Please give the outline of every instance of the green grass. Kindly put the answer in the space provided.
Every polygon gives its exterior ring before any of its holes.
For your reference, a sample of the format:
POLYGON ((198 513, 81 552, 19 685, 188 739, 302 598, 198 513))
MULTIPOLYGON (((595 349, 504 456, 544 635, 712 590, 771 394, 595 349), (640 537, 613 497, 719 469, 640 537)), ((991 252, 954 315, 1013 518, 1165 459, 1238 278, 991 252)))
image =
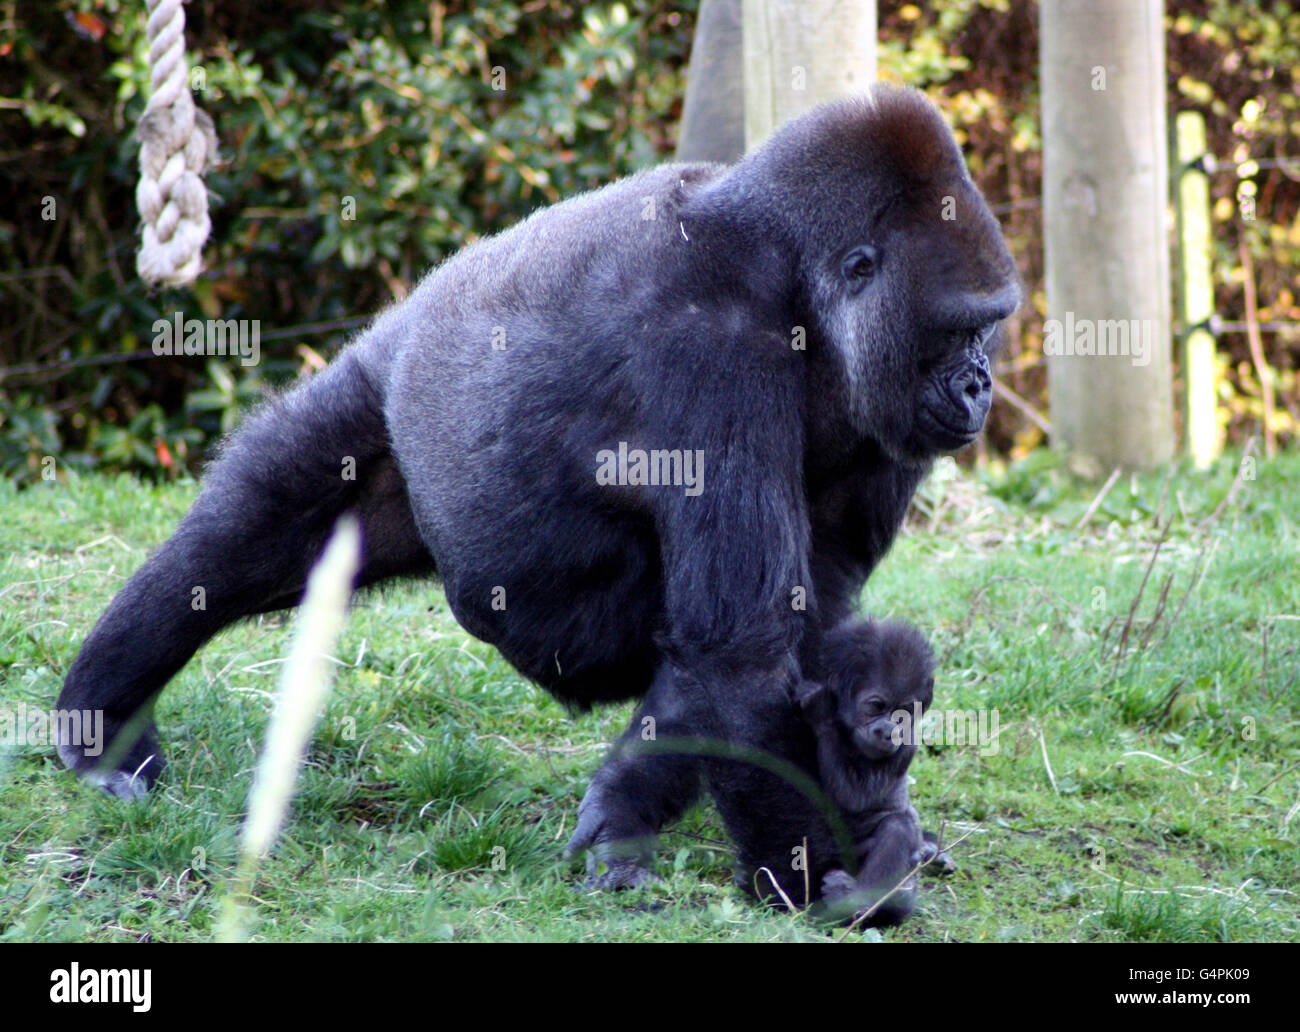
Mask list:
MULTIPOLYGON (((919 913, 885 940, 1239 941, 1300 939, 1300 538, 1296 523, 1300 456, 1264 463, 1221 510, 1238 465, 1119 479, 1083 528, 1077 526, 1097 494, 1043 453, 1008 471, 937 477, 927 484, 903 536, 864 594, 865 609, 917 622, 932 638, 941 664, 935 707, 999 711, 997 754, 969 745, 926 746, 914 766, 914 799, 928 827, 942 826, 961 868, 951 879, 924 881, 919 913)), ((659 858, 664 884, 634 893, 584 896, 572 888, 580 868, 560 858, 586 781, 631 711, 624 706, 574 718, 455 625, 435 583, 365 595, 352 614, 336 653, 341 665, 285 831, 255 883, 254 937, 270 940, 831 940, 807 919, 751 906, 730 883, 731 848, 712 808, 701 807, 665 836, 659 858)), ((121 804, 75 782, 46 747, 21 745, 0 755, 0 938, 12 940, 209 940, 234 866, 239 823, 293 617, 279 615, 226 630, 184 669, 161 700, 158 716, 171 765, 164 791, 146 804, 121 804)), ((148 487, 126 478, 76 477, 22 492, 0 482, 0 709, 51 706, 78 645, 113 592, 172 527, 195 495, 195 486, 148 487)))

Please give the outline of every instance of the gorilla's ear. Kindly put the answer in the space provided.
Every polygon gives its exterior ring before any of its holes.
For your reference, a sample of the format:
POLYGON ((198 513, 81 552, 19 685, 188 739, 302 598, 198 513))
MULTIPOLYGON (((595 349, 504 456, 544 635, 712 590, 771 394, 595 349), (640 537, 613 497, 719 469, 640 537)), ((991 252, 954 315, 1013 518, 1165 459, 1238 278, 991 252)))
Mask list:
POLYGON ((835 710, 835 699, 833 693, 824 685, 816 682, 801 680, 793 690, 794 700, 804 714, 805 718, 811 722, 823 722, 833 718, 835 710))

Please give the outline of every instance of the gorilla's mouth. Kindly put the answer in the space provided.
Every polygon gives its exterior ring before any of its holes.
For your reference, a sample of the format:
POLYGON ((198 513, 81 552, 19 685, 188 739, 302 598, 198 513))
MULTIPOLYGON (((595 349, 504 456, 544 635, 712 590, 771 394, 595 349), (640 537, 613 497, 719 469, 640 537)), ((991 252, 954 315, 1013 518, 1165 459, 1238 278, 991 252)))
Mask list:
POLYGON ((873 736, 865 728, 858 728, 853 731, 852 737, 858 749, 870 759, 877 760, 885 759, 896 754, 900 745, 889 738, 882 740, 873 736))
POLYGON ((957 428, 936 419, 937 424, 946 435, 954 442, 954 446, 960 447, 973 441, 978 435, 980 427, 970 428, 957 428))
POLYGON ((958 424, 950 422, 934 412, 927 411, 923 413, 926 417, 924 429, 927 437, 942 451, 956 450, 969 444, 979 435, 982 425, 958 424))

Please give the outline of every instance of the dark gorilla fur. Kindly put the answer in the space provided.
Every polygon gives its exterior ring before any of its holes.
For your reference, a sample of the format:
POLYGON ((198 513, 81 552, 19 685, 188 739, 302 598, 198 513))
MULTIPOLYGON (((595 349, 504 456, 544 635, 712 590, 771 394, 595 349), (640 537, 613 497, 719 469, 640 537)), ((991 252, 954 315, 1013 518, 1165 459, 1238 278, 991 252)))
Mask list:
POLYGON ((907 772, 915 752, 919 718, 933 701, 934 655, 921 633, 906 624, 851 620, 827 633, 824 646, 824 683, 804 682, 797 691, 797 701, 814 734, 820 782, 841 811, 853 841, 858 866, 856 878, 843 870, 831 870, 822 881, 822 894, 829 903, 847 902, 853 910, 876 906, 867 925, 897 925, 915 908, 918 888, 912 872, 937 858, 937 847, 923 832, 907 791, 907 772))
MULTIPOLYGON (((1019 303, 1013 262, 941 116, 919 93, 876 87, 869 94, 821 106, 787 125, 737 166, 665 165, 544 210, 446 261, 322 372, 251 415, 210 468, 200 497, 172 536, 121 589, 72 662, 58 706, 103 710, 110 746, 106 765, 64 742, 63 760, 117 795, 140 795, 164 767, 151 714, 160 690, 206 640, 234 619, 295 605, 338 515, 353 510, 364 528, 360 587, 403 575, 440 575, 455 618, 559 699, 577 706, 647 696, 665 709, 657 734, 702 737, 790 758, 802 747, 790 738, 792 685, 820 677, 822 631, 843 619, 897 531, 909 499, 933 457, 971 442, 987 415, 996 327, 1019 303), (703 489, 597 483, 598 451, 627 448, 702 452, 703 489), (194 587, 206 589, 206 609, 190 607, 194 587)), ((695 799, 708 772, 744 864, 766 866, 794 892, 805 875, 790 870, 792 851, 819 819, 807 797, 762 770, 719 778, 713 760, 615 749, 586 794, 571 847, 612 864, 601 885, 634 884, 646 876, 646 841, 695 799)), ((824 872, 837 858, 819 845, 812 860, 824 872)))

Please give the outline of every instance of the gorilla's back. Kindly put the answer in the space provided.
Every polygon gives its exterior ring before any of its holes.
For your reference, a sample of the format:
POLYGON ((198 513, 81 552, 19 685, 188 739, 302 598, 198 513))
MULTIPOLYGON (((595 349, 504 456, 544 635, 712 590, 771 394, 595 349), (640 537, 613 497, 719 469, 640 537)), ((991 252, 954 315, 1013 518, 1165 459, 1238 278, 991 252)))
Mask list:
MULTIPOLYGON (((709 164, 676 164, 657 167, 538 211, 510 229, 467 246, 428 273, 407 300, 386 310, 357 343, 365 365, 382 384, 390 383, 395 360, 405 356, 407 369, 427 372, 430 392, 444 394, 449 384, 476 370, 490 370, 493 359, 506 354, 543 365, 568 364, 569 357, 554 353, 555 335, 611 324, 616 311, 661 286, 643 274, 683 240, 677 214, 689 188, 716 178, 726 168, 709 164)), ((568 339, 567 345, 579 348, 589 340, 568 339)), ((403 377, 404 392, 414 386, 403 377)))

